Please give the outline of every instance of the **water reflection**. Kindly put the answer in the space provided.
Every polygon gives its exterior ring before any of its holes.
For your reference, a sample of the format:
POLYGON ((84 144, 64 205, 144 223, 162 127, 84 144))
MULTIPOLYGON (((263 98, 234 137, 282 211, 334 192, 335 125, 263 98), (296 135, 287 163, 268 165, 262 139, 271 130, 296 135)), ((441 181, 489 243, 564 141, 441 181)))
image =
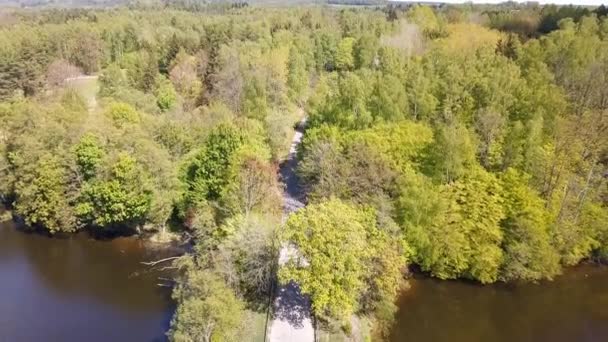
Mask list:
POLYGON ((608 341, 608 268, 600 266, 584 265, 569 270, 562 276, 552 282, 543 282, 539 284, 519 284, 484 286, 458 281, 442 281, 425 278, 413 279, 412 289, 401 297, 399 303, 400 308, 392 334, 391 341, 535 341, 608 341))
POLYGON ((131 238, 120 238, 110 241, 95 241, 82 234, 61 239, 17 231, 12 224, 2 223, 0 227, 0 278, 2 285, 0 295, 0 341, 150 341, 163 340, 172 311, 169 289, 157 286, 159 277, 171 276, 164 272, 152 271, 140 262, 173 255, 177 251, 165 250, 159 251, 146 248, 141 241, 131 238))

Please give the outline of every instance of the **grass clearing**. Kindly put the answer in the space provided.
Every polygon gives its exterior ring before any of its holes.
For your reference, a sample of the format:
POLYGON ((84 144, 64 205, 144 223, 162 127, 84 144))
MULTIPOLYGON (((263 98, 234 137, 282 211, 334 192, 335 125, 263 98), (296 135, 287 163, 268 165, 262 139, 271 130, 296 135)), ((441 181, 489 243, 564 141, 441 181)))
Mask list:
POLYGON ((364 342, 371 341, 372 324, 369 318, 365 316, 351 316, 351 331, 349 335, 346 334, 338 322, 332 322, 329 326, 316 328, 317 341, 322 342, 364 342))
POLYGON ((267 316, 265 311, 263 312, 247 310, 246 314, 245 331, 244 335, 247 339, 247 341, 258 342, 265 342, 265 333, 267 321, 266 320, 267 316))
POLYGON ((89 111, 93 111, 97 109, 97 99, 96 97, 99 89, 98 78, 97 76, 82 76, 80 77, 74 78, 66 81, 66 85, 76 90, 85 100, 87 104, 89 111))

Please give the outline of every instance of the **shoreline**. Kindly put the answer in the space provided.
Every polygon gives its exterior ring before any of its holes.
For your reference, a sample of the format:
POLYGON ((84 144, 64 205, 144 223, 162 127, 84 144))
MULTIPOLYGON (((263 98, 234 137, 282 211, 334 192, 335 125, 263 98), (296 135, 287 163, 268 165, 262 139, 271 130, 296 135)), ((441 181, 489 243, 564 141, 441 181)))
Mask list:
POLYGON ((132 243, 139 244, 144 248, 148 250, 174 254, 178 256, 188 253, 192 247, 190 239, 181 234, 169 232, 151 232, 147 231, 140 233, 125 235, 111 233, 106 235, 93 232, 91 228, 84 228, 71 233, 65 232, 60 232, 52 234, 45 230, 27 226, 20 221, 11 210, 3 209, 0 212, 0 224, 4 227, 10 228, 27 235, 34 235, 39 237, 58 240, 83 239, 103 243, 119 243, 122 241, 131 241, 132 243))

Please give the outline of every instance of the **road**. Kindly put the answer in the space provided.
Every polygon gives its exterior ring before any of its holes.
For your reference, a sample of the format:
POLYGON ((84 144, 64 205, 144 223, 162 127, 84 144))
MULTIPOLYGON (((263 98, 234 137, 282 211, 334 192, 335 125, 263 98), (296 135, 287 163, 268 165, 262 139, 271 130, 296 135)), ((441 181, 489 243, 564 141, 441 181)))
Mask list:
MULTIPOLYGON (((311 307, 309 298, 301 294, 298 285, 293 282, 284 286, 280 286, 277 291, 277 296, 274 302, 274 311, 273 320, 270 327, 269 342, 312 342, 314 338, 314 330, 310 313, 311 307)), ((303 200, 304 194, 298 183, 295 171, 297 165, 296 150, 302 139, 305 118, 296 130, 292 141, 288 158, 281 166, 280 175, 285 186, 283 195, 284 209, 284 218, 304 206, 303 200)), ((298 251, 292 246, 286 245, 281 248, 279 259, 279 266, 284 264, 298 251)))

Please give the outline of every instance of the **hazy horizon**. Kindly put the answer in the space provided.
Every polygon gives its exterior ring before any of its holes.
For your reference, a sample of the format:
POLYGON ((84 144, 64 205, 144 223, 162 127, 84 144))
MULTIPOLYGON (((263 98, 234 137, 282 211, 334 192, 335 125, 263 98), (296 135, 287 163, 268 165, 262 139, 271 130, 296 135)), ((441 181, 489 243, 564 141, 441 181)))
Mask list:
MULTIPOLYGON (((518 3, 535 2, 542 4, 571 5, 595 6, 599 6, 603 4, 608 4, 608 1, 596 0, 585 0, 581 1, 563 0, 551 0, 549 1, 513 1, 518 3)), ((430 2, 437 3, 435 2, 449 3, 460 4, 464 3, 485 4, 495 4, 507 2, 503 0, 475 0, 471 1, 457 0, 436 0, 438 1, 430 0, 390 0, 396 2, 430 2)))
MULTIPOLYGON (((496 4, 508 2, 504 0, 474 0, 470 1, 464 0, 387 0, 391 2, 399 2, 438 3, 461 4, 465 3, 484 4, 496 4)), ((534 1, 543 5, 547 4, 566 5, 598 6, 603 4, 608 5, 608 0, 549 0, 545 1, 541 0, 542 1, 534 1)), ((0 0, 0 4, 5 4, 10 3, 14 4, 29 3, 33 1, 15 0, 0 0)), ((79 1, 77 0, 56 0, 52 2, 56 5, 67 4, 72 4, 79 1)), ((243 0, 254 4, 261 2, 266 2, 263 0, 243 0)), ((114 2, 111 0, 98 0, 97 3, 108 2, 114 2)), ((519 3, 524 3, 530 1, 513 1, 519 3)), ((224 0, 228 3, 235 0, 224 0)), ((277 2, 282 2, 282 0, 278 0, 277 2)), ((310 1, 314 3, 314 0, 310 1)))

